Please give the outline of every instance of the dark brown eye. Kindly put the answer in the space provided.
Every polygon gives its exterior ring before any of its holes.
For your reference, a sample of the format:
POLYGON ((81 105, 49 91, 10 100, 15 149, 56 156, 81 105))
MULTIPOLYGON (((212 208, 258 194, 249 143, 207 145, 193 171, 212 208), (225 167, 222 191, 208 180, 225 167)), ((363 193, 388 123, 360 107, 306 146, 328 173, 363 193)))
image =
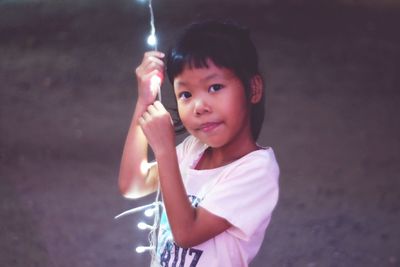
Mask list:
POLYGON ((182 99, 185 100, 191 97, 193 95, 189 92, 186 91, 179 93, 178 97, 180 98, 178 99, 182 99))
POLYGON ((209 87, 209 92, 216 92, 222 89, 223 87, 223 85, 219 84, 214 84, 209 87))

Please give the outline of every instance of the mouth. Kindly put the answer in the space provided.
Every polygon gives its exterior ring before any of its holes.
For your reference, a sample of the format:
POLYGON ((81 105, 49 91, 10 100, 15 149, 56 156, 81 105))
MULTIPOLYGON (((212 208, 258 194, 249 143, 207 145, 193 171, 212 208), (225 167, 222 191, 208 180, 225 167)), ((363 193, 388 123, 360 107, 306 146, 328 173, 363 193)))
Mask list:
POLYGON ((206 122, 208 123, 204 123, 199 126, 197 130, 200 131, 207 133, 212 131, 218 127, 221 123, 222 122, 206 122))

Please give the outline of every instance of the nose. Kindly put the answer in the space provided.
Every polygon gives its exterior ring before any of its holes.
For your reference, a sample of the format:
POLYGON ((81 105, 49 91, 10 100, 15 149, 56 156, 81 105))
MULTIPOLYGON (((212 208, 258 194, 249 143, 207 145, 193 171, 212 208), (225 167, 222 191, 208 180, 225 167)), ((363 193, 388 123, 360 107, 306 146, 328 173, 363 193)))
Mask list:
POLYGON ((211 111, 211 107, 210 106, 205 99, 201 98, 199 98, 195 100, 194 107, 194 112, 196 116, 201 115, 207 113, 209 113, 211 111))

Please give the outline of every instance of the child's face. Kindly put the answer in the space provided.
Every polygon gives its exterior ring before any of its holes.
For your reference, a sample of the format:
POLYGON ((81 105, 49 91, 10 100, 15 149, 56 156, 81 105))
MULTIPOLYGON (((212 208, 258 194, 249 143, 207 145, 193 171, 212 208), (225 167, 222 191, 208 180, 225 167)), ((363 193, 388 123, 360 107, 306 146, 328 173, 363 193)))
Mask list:
POLYGON ((245 141, 252 140, 249 117, 249 105, 245 93, 245 89, 242 83, 236 75, 229 69, 217 67, 210 59, 208 62, 208 68, 191 68, 185 67, 182 73, 174 78, 174 90, 177 100, 179 114, 183 124, 188 132, 210 146, 216 148, 228 145, 239 145, 245 141))

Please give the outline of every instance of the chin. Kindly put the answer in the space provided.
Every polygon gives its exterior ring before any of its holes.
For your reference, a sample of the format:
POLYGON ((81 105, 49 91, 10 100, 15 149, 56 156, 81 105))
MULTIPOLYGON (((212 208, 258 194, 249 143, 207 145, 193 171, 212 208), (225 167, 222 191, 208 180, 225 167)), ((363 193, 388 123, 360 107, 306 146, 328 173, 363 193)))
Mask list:
POLYGON ((198 139, 203 143, 209 146, 210 147, 214 148, 218 148, 223 147, 226 143, 217 136, 210 137, 206 138, 197 136, 194 136, 198 139))

